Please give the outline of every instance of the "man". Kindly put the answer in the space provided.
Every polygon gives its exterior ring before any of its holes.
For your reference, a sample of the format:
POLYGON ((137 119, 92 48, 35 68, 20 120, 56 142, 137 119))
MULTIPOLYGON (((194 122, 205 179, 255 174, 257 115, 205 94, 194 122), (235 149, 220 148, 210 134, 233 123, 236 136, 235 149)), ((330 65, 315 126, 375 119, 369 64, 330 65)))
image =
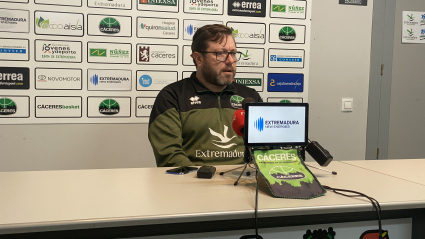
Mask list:
POLYGON ((233 82, 236 71, 236 63, 240 58, 241 53, 237 52, 231 29, 226 26, 217 24, 204 26, 198 29, 193 38, 192 47, 192 55, 197 71, 192 73, 191 77, 171 84, 163 88, 158 95, 155 102, 150 116, 148 136, 156 158, 157 166, 183 166, 233 164, 243 163, 243 156, 244 150, 242 137, 237 136, 232 129, 232 117, 236 109, 240 109, 243 98, 252 97, 256 101, 262 101, 260 96, 255 90, 233 82))

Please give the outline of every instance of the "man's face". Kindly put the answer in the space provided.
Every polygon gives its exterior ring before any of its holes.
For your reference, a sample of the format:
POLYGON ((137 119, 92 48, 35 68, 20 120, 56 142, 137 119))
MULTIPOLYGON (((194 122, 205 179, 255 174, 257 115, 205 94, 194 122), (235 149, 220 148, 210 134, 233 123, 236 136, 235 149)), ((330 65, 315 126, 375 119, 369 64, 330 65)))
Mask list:
MULTIPOLYGON (((236 73, 236 61, 229 55, 225 62, 216 60, 216 54, 212 53, 204 53, 203 56, 202 64, 198 65, 198 69, 201 73, 204 79, 208 82, 214 85, 219 86, 223 86, 230 85, 232 82, 236 73)), ((209 42, 209 46, 206 51, 209 52, 236 52, 236 46, 234 40, 231 36, 226 36, 220 44, 216 42, 209 42)))

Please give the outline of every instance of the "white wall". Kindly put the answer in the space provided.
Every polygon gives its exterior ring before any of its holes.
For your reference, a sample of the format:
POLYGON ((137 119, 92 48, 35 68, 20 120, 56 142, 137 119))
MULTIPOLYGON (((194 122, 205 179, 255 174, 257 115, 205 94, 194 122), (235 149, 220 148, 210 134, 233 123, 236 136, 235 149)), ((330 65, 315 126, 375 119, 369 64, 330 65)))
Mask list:
POLYGON ((369 0, 367 6, 359 6, 339 5, 337 1, 313 1, 312 26, 311 55, 309 90, 310 116, 310 139, 318 141, 332 154, 335 160, 365 160, 368 97, 370 62, 373 1, 369 0), (349 113, 341 111, 341 98, 354 98, 354 111, 349 113))
MULTIPOLYGON (((310 78, 309 85, 310 121, 310 139, 318 141, 331 152, 335 160, 362 160, 365 155, 367 108, 370 58, 372 15, 373 1, 369 0, 368 7, 339 5, 337 1, 322 1, 313 1, 310 78), (354 113, 344 113, 340 112, 342 97, 354 97, 354 113)), ((147 137, 147 124, 74 124, 72 125, 0 125, 0 142, 2 153, 0 160, 0 171, 43 170, 109 168, 144 167, 155 167, 155 161, 147 137)))

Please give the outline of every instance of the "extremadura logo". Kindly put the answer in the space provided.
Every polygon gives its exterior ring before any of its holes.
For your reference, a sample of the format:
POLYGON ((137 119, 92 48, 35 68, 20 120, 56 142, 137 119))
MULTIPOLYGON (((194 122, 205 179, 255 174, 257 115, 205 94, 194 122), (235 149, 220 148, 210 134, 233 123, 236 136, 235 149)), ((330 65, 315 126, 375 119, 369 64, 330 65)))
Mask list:
POLYGON ((100 22, 99 27, 100 32, 107 34, 115 34, 120 32, 120 25, 119 21, 114 18, 110 17, 106 17, 108 18, 105 18, 100 22))
POLYGON ((118 102, 112 99, 104 99, 99 106, 99 111, 101 114, 108 115, 113 115, 118 114, 120 110, 120 106, 119 106, 118 102))
POLYGON ((17 109, 16 103, 12 100, 8 98, 0 98, 0 115, 11 115, 16 113, 17 109))

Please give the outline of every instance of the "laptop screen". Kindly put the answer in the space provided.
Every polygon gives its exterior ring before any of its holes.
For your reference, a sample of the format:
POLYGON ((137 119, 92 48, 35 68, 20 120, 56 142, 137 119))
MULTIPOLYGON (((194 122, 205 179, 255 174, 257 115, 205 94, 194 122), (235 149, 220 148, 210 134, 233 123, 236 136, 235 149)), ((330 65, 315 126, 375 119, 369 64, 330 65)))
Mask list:
POLYGON ((246 103, 245 120, 245 129, 244 140, 246 146, 294 146, 307 145, 308 141, 308 103, 246 103))

